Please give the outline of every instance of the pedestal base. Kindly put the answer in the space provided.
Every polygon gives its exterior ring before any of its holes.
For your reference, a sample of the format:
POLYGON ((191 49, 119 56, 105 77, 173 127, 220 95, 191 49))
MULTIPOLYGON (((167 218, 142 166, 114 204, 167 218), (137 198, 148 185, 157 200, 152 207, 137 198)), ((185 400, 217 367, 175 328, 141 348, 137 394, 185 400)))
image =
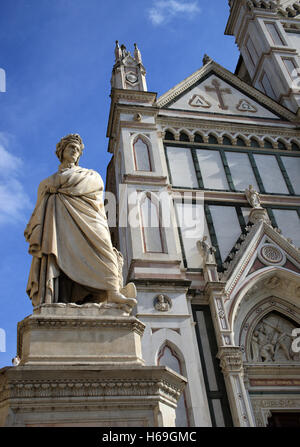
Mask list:
POLYGON ((18 323, 18 355, 20 362, 18 366, 3 368, 0 372, 0 426, 89 426, 102 427, 175 426, 175 412, 178 400, 186 382, 185 378, 163 366, 144 366, 141 350, 141 339, 145 326, 137 318, 130 316, 120 309, 92 304, 82 306, 54 304, 35 308, 33 314, 18 323))
POLYGON ((178 400, 186 381, 183 377, 163 366, 151 367, 113 367, 79 366, 58 366, 54 367, 38 366, 20 366, 4 368, 0 372, 0 426, 54 426, 127 427, 158 427, 175 426, 175 412, 178 400))

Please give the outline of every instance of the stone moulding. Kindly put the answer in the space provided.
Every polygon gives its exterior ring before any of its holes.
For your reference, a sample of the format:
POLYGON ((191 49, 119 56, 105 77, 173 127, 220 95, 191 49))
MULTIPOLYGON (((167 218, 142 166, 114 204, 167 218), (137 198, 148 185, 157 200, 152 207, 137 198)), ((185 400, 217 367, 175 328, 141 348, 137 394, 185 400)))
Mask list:
POLYGON ((46 370, 26 367, 5 368, 0 379, 0 404, 7 400, 61 398, 101 398, 117 396, 125 398, 131 396, 159 396, 172 402, 175 406, 187 380, 165 367, 145 367, 130 369, 119 368, 114 370, 110 369, 106 371, 102 369, 95 370, 67 367, 63 372, 59 369, 46 370), (65 376, 68 371, 68 377, 56 378, 61 375, 65 376))
POLYGON ((18 328, 21 336, 24 332, 24 331, 32 328, 45 327, 58 329, 71 328, 75 326, 79 329, 82 328, 86 328, 90 327, 95 328, 111 328, 128 329, 129 331, 133 331, 139 334, 139 335, 143 335, 145 325, 141 322, 137 320, 135 321, 127 319, 127 321, 102 320, 96 319, 87 318, 79 320, 75 318, 50 318, 46 320, 43 318, 37 318, 33 320, 26 319, 18 324, 18 328))

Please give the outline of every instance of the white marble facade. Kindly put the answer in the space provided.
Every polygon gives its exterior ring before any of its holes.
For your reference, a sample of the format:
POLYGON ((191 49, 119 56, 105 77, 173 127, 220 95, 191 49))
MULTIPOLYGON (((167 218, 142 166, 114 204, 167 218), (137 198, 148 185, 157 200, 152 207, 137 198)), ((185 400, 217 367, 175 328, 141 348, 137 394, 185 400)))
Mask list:
MULTIPOLYGON (((250 52, 255 63, 259 64, 261 52, 270 47, 270 36, 277 31, 289 49, 295 41, 282 25, 282 16, 271 8, 269 12, 277 30, 265 27, 258 7, 252 11, 256 19, 249 23, 248 34, 239 42, 244 64, 253 80, 245 82, 208 58, 199 70, 157 99, 142 85, 138 90, 124 86, 113 95, 108 129, 109 151, 114 155, 107 172, 115 175, 115 184, 110 182, 108 190, 119 195, 117 241, 125 259, 124 275, 126 281, 134 281, 138 291, 136 315, 146 326, 142 344, 143 356, 147 365, 168 364, 188 378, 188 385, 178 411, 177 425, 204 426, 229 425, 242 426, 266 425, 272 412, 287 409, 299 413, 299 359, 291 350, 291 330, 300 326, 299 313, 300 267, 299 248, 299 185, 300 135, 295 112, 296 96, 292 94, 279 101, 276 95, 288 80, 288 73, 279 81, 274 74, 272 81, 275 96, 263 92, 261 73, 250 67, 250 52), (223 406, 211 397, 210 382, 216 353, 206 363, 204 352, 213 340, 216 344, 223 389, 217 373, 216 379, 227 400, 228 417, 223 406), (206 263, 196 244, 205 236, 208 246, 216 246, 214 263, 206 263), (257 210, 250 207, 244 192, 250 185, 259 193, 261 208, 257 210), (209 310, 213 326, 204 338, 204 313, 198 309, 209 310), (150 218, 154 228, 146 226, 150 218), (287 397, 278 397, 285 392, 287 397)), ((279 68, 278 54, 272 46, 272 52, 259 67, 269 75, 279 68)), ((237 13, 238 2, 232 0, 230 17, 226 34, 238 33, 240 24, 237 13)), ((299 24, 299 15, 285 20, 299 24)), ((238 14, 246 14, 243 0, 238 14)), ((294 50, 289 53, 297 60, 294 50)))

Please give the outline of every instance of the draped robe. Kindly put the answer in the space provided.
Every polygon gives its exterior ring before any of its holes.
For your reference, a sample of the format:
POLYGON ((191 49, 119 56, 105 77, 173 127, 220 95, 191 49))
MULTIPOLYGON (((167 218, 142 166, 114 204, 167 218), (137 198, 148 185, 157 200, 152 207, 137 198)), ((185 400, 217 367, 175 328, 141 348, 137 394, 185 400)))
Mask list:
POLYGON ((58 277, 64 276, 73 281, 77 287, 77 298, 72 297, 72 302, 79 300, 84 295, 84 291, 90 290, 95 293, 110 290, 119 290, 118 265, 117 256, 112 244, 103 202, 103 192, 104 186, 101 176, 95 171, 76 166, 62 169, 41 182, 38 191, 38 197, 35 209, 27 226, 24 234, 29 244, 29 252, 33 257, 26 291, 30 297, 34 306, 39 304, 56 302, 60 300, 58 286, 58 277))

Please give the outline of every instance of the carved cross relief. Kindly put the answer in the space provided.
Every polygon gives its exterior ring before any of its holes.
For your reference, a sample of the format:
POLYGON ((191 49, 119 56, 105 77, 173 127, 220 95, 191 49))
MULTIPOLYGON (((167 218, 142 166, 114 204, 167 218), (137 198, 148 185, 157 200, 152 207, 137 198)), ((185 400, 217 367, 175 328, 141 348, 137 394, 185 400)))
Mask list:
MULTIPOLYGON (((206 85, 204 88, 207 93, 213 93, 216 97, 218 101, 218 108, 222 110, 227 110, 230 108, 226 102, 226 96, 235 94, 229 87, 222 87, 222 83, 217 79, 213 79, 210 85, 206 85)), ((204 108, 208 109, 212 107, 211 103, 205 95, 198 93, 199 94, 194 94, 189 98, 188 104, 194 108, 204 108)), ((247 99, 243 99, 239 97, 235 105, 235 110, 241 112, 245 113, 249 112, 253 113, 257 113, 258 109, 247 99)))
POLYGON ((219 101, 219 108, 223 110, 228 110, 228 106, 227 105, 226 106, 223 98, 223 94, 232 94, 232 91, 228 88, 221 88, 221 84, 220 83, 217 79, 213 79, 212 82, 212 86, 205 86, 205 90, 208 92, 212 92, 216 93, 217 97, 219 101))

